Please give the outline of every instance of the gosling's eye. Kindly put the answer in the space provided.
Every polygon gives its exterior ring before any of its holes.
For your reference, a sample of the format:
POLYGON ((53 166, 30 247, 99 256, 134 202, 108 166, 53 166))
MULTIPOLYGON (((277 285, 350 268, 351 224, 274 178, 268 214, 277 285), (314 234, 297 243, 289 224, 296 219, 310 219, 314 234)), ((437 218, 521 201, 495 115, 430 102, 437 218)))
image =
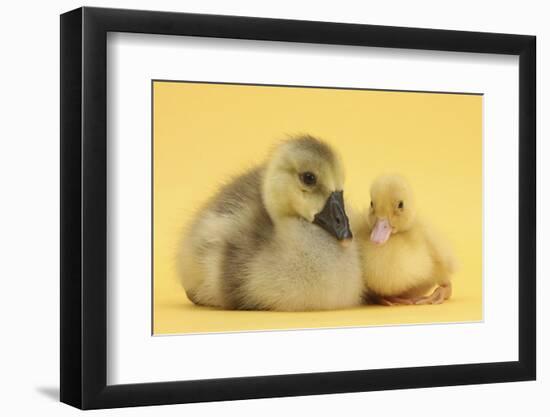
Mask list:
POLYGON ((307 171, 309 172, 304 172, 299 174, 300 179, 302 183, 308 186, 312 186, 316 184, 317 180, 316 176, 314 173, 307 171))
POLYGON ((373 208, 374 208, 374 205, 372 201, 370 203, 370 207, 373 208))
POLYGON ((403 201, 399 201, 398 206, 399 209, 403 209, 404 208, 404 204, 403 201))

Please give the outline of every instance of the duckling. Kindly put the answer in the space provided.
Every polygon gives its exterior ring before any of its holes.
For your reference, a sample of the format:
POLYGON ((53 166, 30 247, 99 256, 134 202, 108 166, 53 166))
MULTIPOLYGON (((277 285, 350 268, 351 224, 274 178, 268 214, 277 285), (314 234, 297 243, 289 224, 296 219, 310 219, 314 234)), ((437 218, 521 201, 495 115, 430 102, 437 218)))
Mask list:
POLYGON ((403 177, 395 175, 386 175, 376 178, 370 189, 371 199, 370 207, 357 233, 362 247, 363 271, 367 286, 366 301, 385 305, 406 304, 439 304, 450 298, 452 293, 451 276, 456 268, 455 258, 447 243, 436 233, 428 223, 419 219, 417 215, 414 196, 410 185, 403 177), (425 294, 435 287, 430 295, 425 294))
POLYGON ((226 309, 296 311, 337 309, 360 305, 364 291, 358 247, 352 237, 343 197, 344 170, 340 158, 328 144, 312 136, 303 136, 283 142, 273 150, 266 162, 237 177, 222 187, 198 213, 181 241, 178 256, 181 281, 189 299, 196 304, 226 309))

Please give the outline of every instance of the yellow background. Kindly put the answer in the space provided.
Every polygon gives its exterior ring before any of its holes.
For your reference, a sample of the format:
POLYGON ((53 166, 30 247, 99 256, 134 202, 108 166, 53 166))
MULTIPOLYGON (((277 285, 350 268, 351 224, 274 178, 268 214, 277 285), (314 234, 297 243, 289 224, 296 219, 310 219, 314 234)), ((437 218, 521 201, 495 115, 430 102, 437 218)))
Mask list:
POLYGON ((476 321, 482 319, 482 96, 472 95, 234 85, 169 82, 155 81, 153 86, 154 150, 154 334, 163 334, 274 329, 330 327, 417 323, 476 321), (281 139, 300 133, 312 134, 329 142, 342 154, 347 173, 345 195, 354 207, 361 208, 369 204, 369 186, 374 177, 382 173, 401 173, 409 179, 415 190, 420 214, 431 221, 452 243, 460 264, 460 270, 454 277, 453 299, 441 306, 369 306, 341 311, 288 313, 278 312, 224 311, 192 305, 179 284, 175 269, 176 250, 182 227, 188 223, 197 209, 224 181, 263 160, 271 147, 281 139))

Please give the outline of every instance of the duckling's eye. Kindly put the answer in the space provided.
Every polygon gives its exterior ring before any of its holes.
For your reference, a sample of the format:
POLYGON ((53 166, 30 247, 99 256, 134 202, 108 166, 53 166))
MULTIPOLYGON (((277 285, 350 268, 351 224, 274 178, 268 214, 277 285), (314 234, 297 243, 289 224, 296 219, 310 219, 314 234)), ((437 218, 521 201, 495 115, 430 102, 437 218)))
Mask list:
POLYGON ((403 201, 399 201, 398 206, 399 209, 403 209, 404 208, 404 204, 403 201))
POLYGON ((372 200, 370 203, 370 207, 373 209, 374 208, 374 204, 372 200))
POLYGON ((316 184, 317 180, 316 176, 314 173, 307 171, 309 172, 304 172, 299 174, 299 177, 302 183, 308 186, 312 186, 316 184))

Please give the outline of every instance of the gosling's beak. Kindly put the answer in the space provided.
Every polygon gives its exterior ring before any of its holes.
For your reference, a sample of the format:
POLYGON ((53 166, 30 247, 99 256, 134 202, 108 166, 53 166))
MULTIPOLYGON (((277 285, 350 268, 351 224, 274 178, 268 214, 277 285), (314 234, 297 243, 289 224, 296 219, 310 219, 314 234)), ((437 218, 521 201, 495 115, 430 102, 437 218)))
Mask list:
POLYGON ((353 236, 349 226, 349 220, 345 211, 343 197, 343 191, 334 191, 328 198, 321 212, 317 213, 314 218, 313 223, 318 225, 335 237, 345 246, 353 236))

